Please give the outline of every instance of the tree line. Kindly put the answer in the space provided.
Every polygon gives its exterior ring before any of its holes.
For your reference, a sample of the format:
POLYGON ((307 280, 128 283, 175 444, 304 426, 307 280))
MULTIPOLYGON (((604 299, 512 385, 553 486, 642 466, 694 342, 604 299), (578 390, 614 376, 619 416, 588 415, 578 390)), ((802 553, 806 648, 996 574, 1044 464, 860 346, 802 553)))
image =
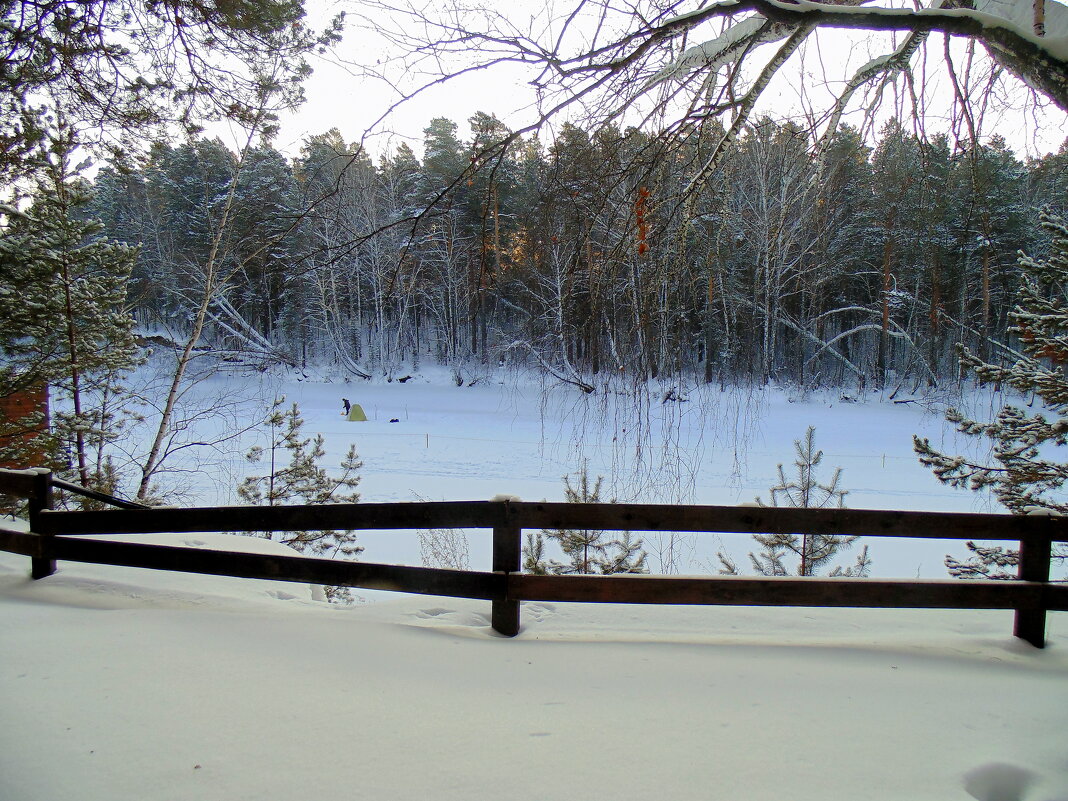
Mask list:
POLYGON ((969 148, 952 148, 946 136, 922 137, 891 120, 869 146, 858 131, 844 125, 823 150, 799 127, 766 119, 747 127, 718 170, 694 194, 682 191, 716 136, 709 133, 668 151, 661 140, 633 129, 588 131, 566 123, 551 144, 509 134, 492 115, 472 116, 466 140, 452 120, 434 119, 425 130, 422 160, 404 143, 377 164, 335 130, 308 139, 294 160, 263 144, 236 154, 214 138, 155 144, 143 160, 111 162, 97 174, 89 214, 103 221, 106 236, 141 248, 128 285, 131 306, 139 322, 183 339, 204 305, 199 343, 227 358, 255 364, 329 362, 351 375, 392 377, 425 361, 452 366, 459 380, 473 364, 525 363, 591 392, 600 376, 623 374, 641 380, 683 373, 713 380, 781 381, 803 385, 935 384, 958 373, 953 346, 964 341, 985 359, 1006 343, 1007 316, 1018 288, 1017 252, 1041 252, 1037 213, 1044 205, 1062 213, 1068 203, 1068 150, 1022 162, 999 137, 969 148))

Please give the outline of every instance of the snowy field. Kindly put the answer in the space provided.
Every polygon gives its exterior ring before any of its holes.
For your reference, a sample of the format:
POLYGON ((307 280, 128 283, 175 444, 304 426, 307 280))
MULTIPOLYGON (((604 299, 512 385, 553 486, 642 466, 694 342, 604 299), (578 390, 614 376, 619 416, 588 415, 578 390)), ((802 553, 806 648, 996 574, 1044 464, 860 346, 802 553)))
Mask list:
MULTIPOLYGON (((281 395, 301 406, 305 435, 323 434, 327 445, 326 467, 338 465, 350 443, 355 443, 364 465, 359 490, 363 501, 485 500, 503 492, 528 500, 564 500, 562 477, 588 464, 590 477, 605 476, 605 496, 634 502, 734 504, 768 498, 781 462, 793 477, 794 444, 810 425, 816 427, 816 445, 826 453, 817 474, 824 481, 840 466, 850 508, 1003 512, 987 498, 942 486, 912 453, 912 434, 919 434, 955 454, 976 446, 947 427, 937 402, 893 402, 875 392, 848 395, 835 391, 800 397, 794 391, 685 386, 675 392, 688 400, 662 402, 669 385, 639 398, 628 392, 588 396, 568 387, 545 387, 503 371, 491 373, 473 386, 456 387, 445 371, 422 373, 404 383, 215 378, 198 388, 201 397, 234 400, 236 410, 209 423, 221 425, 261 419, 271 398, 281 395), (368 422, 349 422, 341 413, 341 398, 362 405, 368 422)), ((652 572, 709 573, 718 570, 717 550, 731 555, 745 572, 754 543, 749 537, 711 534, 678 537, 650 534, 645 536, 652 572)), ((258 471, 239 456, 250 445, 263 440, 252 432, 219 456, 194 451, 209 462, 189 465, 207 471, 166 475, 190 503, 238 503, 234 488, 247 475, 258 471)), ((873 576, 943 578, 945 554, 967 555, 962 543, 956 541, 869 539, 873 576)), ((360 535, 364 560, 419 565, 419 541, 414 532, 367 532, 360 535)), ((467 531, 473 569, 489 569, 489 533, 467 531)), ((965 399, 983 420, 992 413, 988 396, 965 399)))
MULTIPOLYGON (((1012 612, 658 607, 525 603, 521 635, 509 641, 490 632, 488 602, 367 593, 351 608, 325 604, 318 590, 302 585, 63 563, 55 577, 29 582, 27 559, 0 552, 0 801, 132 801, 353 798, 370 801, 515 799, 838 799, 1068 801, 1068 633, 1063 612, 1050 614, 1049 647, 1042 652, 1012 638, 1012 612)), ((282 393, 301 404, 308 434, 323 433, 331 466, 354 441, 364 462, 361 489, 364 501, 485 499, 502 492, 528 499, 563 499, 562 477, 586 461, 621 501, 746 503, 775 483, 775 464, 793 459, 793 442, 814 424, 827 472, 841 465, 850 507, 990 511, 983 499, 942 488, 910 453, 911 433, 959 450, 938 414, 913 403, 891 404, 874 395, 844 401, 839 393, 802 399, 783 391, 684 392, 687 403, 586 395, 491 378, 469 388, 419 376, 404 384, 214 381, 202 389, 211 397, 282 393), (341 396, 363 405, 370 420, 353 424, 340 416, 341 396)), ((964 550, 956 543, 870 540, 875 575, 944 577, 943 554, 964 550)), ((233 488, 251 467, 223 452, 185 487, 200 503, 235 502, 233 488)), ((680 572, 709 572, 721 547, 742 559, 753 544, 746 536, 705 535, 678 542, 680 572)), ((421 563, 416 532, 367 532, 360 536, 367 561, 421 563)), ((143 537, 194 546, 288 553, 282 545, 244 537, 199 534, 143 537)), ((488 535, 468 531, 472 569, 489 568, 488 535)), ((663 540, 649 536, 653 571, 665 560, 663 540)))

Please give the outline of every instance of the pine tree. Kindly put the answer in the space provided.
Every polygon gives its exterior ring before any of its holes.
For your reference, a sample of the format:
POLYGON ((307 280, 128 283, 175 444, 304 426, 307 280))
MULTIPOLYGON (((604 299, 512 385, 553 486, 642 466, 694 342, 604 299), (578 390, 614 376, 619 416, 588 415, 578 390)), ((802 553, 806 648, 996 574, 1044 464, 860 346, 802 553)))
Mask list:
MULTIPOLYGON (((632 542, 630 532, 624 532, 622 539, 607 540, 605 530, 589 529, 544 529, 540 534, 527 536, 527 544, 524 550, 524 569, 537 575, 553 574, 557 575, 586 574, 645 573, 646 556, 641 539, 632 542), (569 559, 566 564, 544 558, 544 538, 556 541, 569 559)), ((591 485, 586 465, 574 474, 576 484, 572 485, 571 476, 564 476, 565 500, 569 503, 601 503, 602 476, 598 476, 591 485)))
MULTIPOLYGON (((85 215, 93 196, 87 183, 76 176, 69 163, 75 144, 72 132, 65 130, 53 137, 41 159, 42 166, 32 204, 26 213, 13 213, 0 240, 0 330, 0 396, 29 386, 50 385, 67 405, 54 415, 53 433, 57 441, 69 443, 78 482, 93 487, 105 477, 105 446, 119 435, 122 421, 131 417, 128 399, 121 385, 122 376, 138 362, 139 350, 132 332, 133 321, 126 307, 127 282, 136 259, 136 249, 101 238, 102 223, 85 215)), ((2 421, 0 427, 24 426, 27 421, 2 421)))
POLYGON ((424 198, 427 202, 433 201, 457 182, 467 166, 464 162, 461 143, 457 136, 457 124, 450 119, 439 117, 431 120, 424 132, 424 155, 422 175, 422 190, 424 198))
MULTIPOLYGON (((798 558, 797 576, 814 576, 841 551, 850 547, 859 537, 807 533, 802 535, 783 533, 779 534, 756 534, 753 538, 763 547, 759 554, 749 553, 750 560, 757 573, 768 576, 788 576, 790 572, 784 560, 794 557, 798 558)), ((839 488, 842 470, 837 468, 828 483, 821 483, 816 476, 816 469, 823 460, 823 451, 815 448, 814 442, 815 428, 810 425, 803 440, 795 440, 797 478, 787 479, 782 464, 778 465, 779 484, 771 488, 770 504, 765 504, 759 497, 755 500, 761 506, 804 508, 844 508, 844 499, 848 492, 839 488)), ((866 545, 858 555, 854 565, 848 568, 837 566, 831 571, 830 576, 864 577, 868 575, 871 563, 866 545)), ((719 556, 723 574, 736 575, 738 571, 734 563, 721 552, 719 556)))
POLYGON ((234 290, 214 312, 242 336, 233 338, 250 351, 250 356, 264 358, 273 354, 257 353, 255 331, 266 342, 277 342, 285 332, 290 342, 296 341, 293 321, 286 319, 291 302, 294 312, 298 307, 292 300, 292 289, 287 271, 299 259, 292 231, 299 216, 297 188, 292 168, 285 157, 274 148, 261 146, 249 152, 239 176, 235 194, 235 213, 232 220, 235 256, 242 261, 241 275, 234 290))
MULTIPOLYGON (((265 447, 252 447, 245 458, 254 465, 266 460, 269 471, 262 475, 249 476, 240 484, 237 491, 240 498, 249 504, 273 506, 288 503, 308 504, 355 503, 360 499, 355 489, 359 483, 362 465, 352 444, 341 464, 341 476, 335 479, 319 464, 325 454, 323 435, 302 437, 303 422, 297 403, 284 411, 285 397, 279 397, 274 402, 265 420, 269 433, 269 444, 265 447)), ((354 557, 364 549, 357 545, 355 531, 315 530, 311 531, 245 532, 250 536, 275 539, 298 551, 354 557)))
MULTIPOLYGON (((990 422, 975 421, 956 409, 948 410, 945 417, 963 433, 991 442, 993 463, 980 463, 936 451, 927 438, 914 437, 914 448, 923 464, 932 469, 939 481, 957 488, 992 492, 995 498, 1014 514, 1068 513, 1068 504, 1058 495, 1068 478, 1068 464, 1053 457, 1050 447, 1068 445, 1068 380, 1063 369, 1068 362, 1068 225, 1065 220, 1046 211, 1041 216, 1041 224, 1052 240, 1049 255, 1041 260, 1020 253, 1019 260, 1023 281, 1017 304, 1008 315, 1013 324, 1009 330, 1019 337, 1024 355, 1009 366, 989 364, 961 345, 958 350, 960 363, 982 383, 1007 386, 1023 395, 1034 394, 1045 408, 1035 413, 1007 403, 990 422)), ((988 548, 967 543, 974 556, 966 563, 947 556, 946 563, 952 575, 959 577, 1013 578, 1003 568, 1018 565, 1019 551, 997 547, 988 548)), ((1054 554, 1061 559, 1068 558, 1068 551, 1062 547, 1054 554)))
POLYGON ((526 532, 526 544, 523 550, 523 570, 529 574, 538 575, 550 575, 550 566, 544 555, 545 537, 542 533, 526 532))
POLYGON ((339 14, 319 35, 304 25, 305 9, 302 0, 259 0, 255 3, 145 2, 109 2, 89 0, 74 5, 56 0, 3 4, 0 43, 5 57, 0 77, 0 180, 7 187, 33 169, 36 147, 46 139, 55 115, 60 112, 89 137, 86 146, 134 147, 145 132, 175 125, 190 131, 206 120, 226 118, 242 125, 265 119, 274 127, 279 112, 293 108, 303 98, 302 83, 310 72, 306 55, 338 40, 343 19, 339 14))

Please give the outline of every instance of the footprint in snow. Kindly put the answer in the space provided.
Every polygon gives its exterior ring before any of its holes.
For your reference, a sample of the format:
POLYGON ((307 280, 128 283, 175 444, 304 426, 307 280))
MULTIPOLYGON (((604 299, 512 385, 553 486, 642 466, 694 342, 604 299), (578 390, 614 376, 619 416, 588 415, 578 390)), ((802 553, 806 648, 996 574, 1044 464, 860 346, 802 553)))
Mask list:
POLYGON ((448 609, 439 607, 421 610, 414 615, 425 619, 434 618, 451 613, 453 611, 448 609))
POLYGON ((482 627, 490 625, 490 615, 481 613, 461 612, 444 608, 437 607, 418 611, 414 616, 422 619, 443 621, 455 626, 482 627))
POLYGON ((523 612, 529 615, 530 619, 536 622, 541 622, 552 613, 556 611, 555 605, 546 603, 528 603, 523 605, 523 612))

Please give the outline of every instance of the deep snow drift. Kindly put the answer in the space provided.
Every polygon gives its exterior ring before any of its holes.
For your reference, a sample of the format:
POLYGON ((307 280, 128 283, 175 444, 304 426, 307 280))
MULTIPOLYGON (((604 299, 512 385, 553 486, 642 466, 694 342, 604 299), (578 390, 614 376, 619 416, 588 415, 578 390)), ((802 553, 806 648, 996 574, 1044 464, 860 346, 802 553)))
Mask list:
MULTIPOLYGON (((523 632, 513 641, 494 636, 488 626, 489 603, 425 597, 342 608, 313 601, 307 586, 73 564, 39 583, 26 579, 27 559, 0 553, 0 710, 0 798, 12 801, 234 801, 238 799, 354 798, 393 801, 516 799, 813 799, 1043 801, 1068 798, 1064 712, 1068 707, 1068 644, 1059 615, 1052 615, 1051 645, 1043 652, 1013 640, 1007 612, 642 607, 525 603, 523 632)), ((196 540, 217 548, 219 539, 265 548, 282 547, 243 538, 199 534, 196 540)))

